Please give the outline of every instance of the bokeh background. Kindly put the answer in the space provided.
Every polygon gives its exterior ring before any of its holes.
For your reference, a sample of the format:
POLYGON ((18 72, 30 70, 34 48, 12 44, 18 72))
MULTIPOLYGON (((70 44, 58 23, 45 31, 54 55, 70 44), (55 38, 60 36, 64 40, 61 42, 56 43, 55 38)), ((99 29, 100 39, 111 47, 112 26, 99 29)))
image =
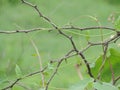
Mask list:
MULTIPOLYGON (((30 41, 31 38, 35 43, 40 53, 42 59, 43 65, 43 66, 48 64, 50 60, 57 59, 64 56, 72 47, 69 41, 62 36, 58 34, 58 32, 54 30, 50 32, 46 31, 40 31, 24 34, 25 33, 11 34, 0 34, 0 89, 9 84, 8 81, 14 80, 17 78, 15 70, 16 63, 20 68, 21 70, 23 75, 39 70, 39 65, 36 53, 30 41)), ((101 25, 104 26, 113 27, 114 29, 114 24, 110 21, 108 21, 109 16, 114 15, 116 19, 119 15, 120 5, 120 0, 27 0, 27 1, 37 5, 40 10, 43 14, 51 19, 54 23, 60 27, 62 27, 70 24, 81 27, 97 26, 101 25)), ((0 31, 15 30, 20 30, 43 27, 44 28, 51 28, 51 26, 45 21, 41 18, 39 16, 34 9, 24 4, 19 0, 0 0, 0 31)), ((50 89, 48 90, 69 90, 69 88, 80 80, 77 74, 76 70, 74 66, 77 63, 81 61, 82 62, 79 57, 76 57, 69 59, 67 63, 63 63, 60 68, 59 71, 55 77, 50 85, 50 89)), ((36 90, 38 90, 41 86, 41 79, 40 75, 35 75, 35 76, 25 79, 20 82, 21 85, 25 85, 29 88, 36 90)), ((86 32, 79 32, 73 31, 75 32, 65 32, 68 34, 72 35, 74 40, 75 40, 77 47, 80 49, 84 48, 87 44, 86 36, 86 32)), ((102 47, 98 46, 91 48, 85 53, 85 54, 87 58, 92 65, 98 56, 102 54, 102 47)), ((89 32, 90 34, 90 40, 96 42, 94 41, 99 41, 101 40, 100 31, 92 30, 94 31, 89 32)), ((114 33, 110 31, 103 31, 103 33, 104 39, 109 37, 114 33)), ((47 81, 51 74, 52 70, 51 69, 46 72, 46 81, 47 81)), ((15 90, 25 90, 24 88, 18 85, 17 85, 12 89, 15 90)), ((86 69, 83 65, 82 70, 83 75, 86 75, 86 69)), ((118 45, 117 44, 113 44, 109 47, 115 47, 113 48, 119 49, 118 45)), ((54 68, 55 66, 56 65, 51 66, 54 68)))

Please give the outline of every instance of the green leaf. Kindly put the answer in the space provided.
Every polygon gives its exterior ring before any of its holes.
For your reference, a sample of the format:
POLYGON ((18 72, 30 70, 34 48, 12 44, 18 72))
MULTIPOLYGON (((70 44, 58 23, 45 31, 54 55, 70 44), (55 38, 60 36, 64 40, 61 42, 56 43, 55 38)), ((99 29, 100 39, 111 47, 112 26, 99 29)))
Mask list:
MULTIPOLYGON (((112 66, 112 68, 114 72, 115 77, 116 77, 120 74, 119 70, 120 66, 120 52, 112 48, 110 50, 109 48, 110 55, 106 58, 105 62, 104 67, 101 73, 101 80, 106 82, 110 82, 112 77, 112 73, 110 69, 110 63, 112 66)), ((102 55, 96 60, 95 65, 95 67, 91 68, 92 72, 95 77, 97 77, 97 75, 101 66, 103 62, 103 56, 102 55)))
POLYGON ((120 15, 115 22, 115 24, 114 25, 116 30, 119 31, 120 31, 120 15))
POLYGON ((35 56, 39 56, 36 54, 32 54, 32 56, 37 57, 35 56))
POLYGON ((52 64, 48 63, 48 69, 53 70, 54 68, 54 66, 52 64))
POLYGON ((15 71, 18 78, 22 77, 22 73, 20 68, 16 63, 15 71))
POLYGON ((98 90, 118 90, 118 88, 109 83, 104 83, 106 82, 101 83, 95 82, 94 84, 94 88, 98 90))
POLYGON ((44 75, 47 76, 50 74, 47 72, 43 72, 44 75))
MULTIPOLYGON (((91 85, 93 84, 91 84, 94 80, 91 78, 87 78, 80 81, 80 82, 75 85, 71 86, 69 90, 86 90, 84 89, 88 87, 86 86, 91 87, 93 87, 91 85)), ((90 89, 89 88, 89 90, 90 90, 90 89)))
POLYGON ((90 82, 90 84, 89 82, 86 88, 86 90, 90 89, 88 90, 94 90, 93 83, 94 82, 90 82))
POLYGON ((112 48, 108 49, 110 50, 110 54, 115 57, 120 57, 120 52, 112 48))

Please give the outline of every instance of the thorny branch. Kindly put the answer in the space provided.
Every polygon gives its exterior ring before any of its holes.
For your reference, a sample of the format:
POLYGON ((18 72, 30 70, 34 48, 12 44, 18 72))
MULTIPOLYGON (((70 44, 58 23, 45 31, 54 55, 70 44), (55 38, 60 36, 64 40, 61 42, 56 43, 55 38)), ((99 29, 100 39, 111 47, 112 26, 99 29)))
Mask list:
MULTIPOLYGON (((89 63, 86 58, 84 54, 84 52, 88 50, 90 48, 94 46, 101 45, 99 46, 104 46, 103 57, 103 63, 104 61, 105 62, 107 50, 108 50, 108 45, 117 41, 120 37, 120 32, 117 31, 113 28, 102 26, 97 26, 81 28, 79 27, 73 26, 59 27, 54 23, 53 22, 50 18, 46 17, 40 10, 37 5, 34 5, 24 0, 20 0, 23 1, 21 2, 33 8, 43 20, 47 21, 52 27, 50 28, 36 28, 25 30, 16 30, 10 31, 0 30, 0 33, 6 34, 23 33, 27 33, 32 32, 45 30, 49 31, 54 30, 58 31, 59 35, 60 34, 69 40, 72 46, 72 49, 65 55, 61 58, 56 60, 52 60, 50 61, 51 65, 53 63, 57 63, 56 67, 53 72, 49 79, 46 83, 45 90, 48 90, 49 86, 50 83, 57 73, 59 68, 63 61, 70 58, 70 57, 79 56, 82 58, 86 66, 88 73, 88 75, 96 81, 96 79, 92 73, 91 70, 89 63), (64 31, 69 30, 85 31, 88 30, 97 30, 100 29, 110 30, 114 32, 116 32, 116 34, 112 37, 102 41, 103 42, 88 42, 88 45, 81 50, 78 49, 75 42, 72 37, 72 36, 67 35, 69 34, 64 33, 64 31)), ((31 76, 41 73, 42 73, 47 69, 47 65, 46 67, 39 71, 32 73, 29 74, 21 78, 16 79, 15 81, 8 86, 2 89, 2 90, 6 90, 14 87, 17 83, 23 79, 24 79, 31 76)), ((114 85, 120 78, 120 76, 116 77, 113 83, 114 85)), ((102 70, 102 69, 104 65, 104 63, 101 65, 100 72, 98 73, 98 77, 100 74, 99 73, 103 71, 102 70)))
POLYGON ((90 77, 94 78, 93 74, 92 74, 90 66, 84 55, 81 53, 79 53, 79 54, 84 61, 85 64, 88 70, 88 73, 90 77))
POLYGON ((12 83, 8 86, 0 90, 8 90, 9 88, 13 88, 19 81, 24 79, 25 78, 30 77, 37 74, 44 72, 47 68, 47 65, 46 67, 39 71, 34 72, 27 75, 23 77, 18 78, 12 83))
MULTIPOLYGON (((71 55, 69 55, 74 52, 74 50, 69 51, 64 57, 62 57, 61 59, 57 60, 58 62, 57 65, 52 75, 51 76, 46 85, 45 90, 48 90, 48 87, 51 81, 51 82, 55 75, 55 76, 58 70, 58 69, 60 66, 63 60, 65 60, 68 59, 69 57, 71 57, 71 55)), ((73 56, 73 55, 72 56, 73 56)))
POLYGON ((120 78, 120 76, 116 77, 116 78, 113 83, 114 86, 120 78))
POLYGON ((37 5, 34 5, 24 0, 21 0, 23 3, 29 6, 34 8, 35 10, 35 12, 36 10, 40 17, 41 17, 54 27, 56 30, 57 28, 57 27, 48 17, 44 16, 38 8, 37 5))
POLYGON ((0 33, 7 34, 21 33, 26 33, 38 31, 48 31, 55 30, 68 31, 68 30, 71 31, 69 30, 82 31, 90 30, 99 29, 103 29, 108 30, 115 31, 115 29, 107 27, 98 27, 100 26, 96 27, 98 26, 91 27, 87 27, 83 28, 77 27, 73 26, 75 27, 71 26, 73 27, 69 26, 71 27, 66 27, 56 28, 58 29, 54 28, 36 28, 25 30, 14 30, 12 31, 0 30, 0 33))

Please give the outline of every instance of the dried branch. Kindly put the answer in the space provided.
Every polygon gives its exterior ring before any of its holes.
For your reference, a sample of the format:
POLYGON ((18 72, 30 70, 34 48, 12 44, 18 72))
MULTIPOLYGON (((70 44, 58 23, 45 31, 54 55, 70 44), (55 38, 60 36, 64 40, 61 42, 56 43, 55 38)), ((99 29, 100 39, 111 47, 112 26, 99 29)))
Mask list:
POLYGON ((56 74, 62 62, 72 56, 70 54, 75 51, 72 50, 68 52, 65 56, 58 60, 57 59, 58 62, 56 67, 54 71, 51 76, 47 82, 45 89, 46 90, 48 90, 48 87, 50 83, 56 74), (69 55, 70 55, 70 56, 69 57, 69 55))
POLYGON ((19 78, 17 79, 10 85, 0 90, 8 90, 9 88, 13 88, 16 84, 18 82, 23 78, 19 78))
POLYGON ((68 27, 64 27, 60 29, 66 29, 70 30, 71 29, 83 31, 89 30, 100 29, 104 29, 114 31, 116 32, 117 31, 113 28, 103 26, 99 26, 87 27, 83 28, 72 26, 68 27))
POLYGON ((89 76, 93 78, 94 78, 93 74, 92 74, 90 66, 84 55, 80 52, 79 55, 79 57, 80 55, 83 60, 87 68, 89 76))
POLYGON ((14 87, 19 81, 24 79, 28 77, 30 77, 34 75, 39 74, 43 72, 47 69, 47 66, 41 70, 31 73, 23 77, 17 79, 12 83, 8 86, 0 90, 7 90, 14 87))
POLYGON ((72 37, 66 34, 60 30, 58 30, 60 34, 64 36, 69 39, 69 42, 70 40, 72 47, 73 45, 73 51, 74 49, 77 53, 78 51, 78 50, 76 46, 74 41, 73 41, 72 37))
POLYGON ((0 30, 0 33, 7 34, 22 33, 27 33, 37 31, 46 30, 43 28, 33 28, 35 29, 23 30, 14 30, 12 31, 0 30))
POLYGON ((91 46, 104 45, 110 44, 111 43, 115 43, 116 39, 117 41, 119 36, 120 38, 120 35, 118 34, 115 35, 111 38, 109 38, 105 40, 102 42, 88 42, 91 46))
POLYGON ((119 79, 120 81, 120 75, 116 78, 115 79, 113 83, 114 86, 116 84, 119 79))
POLYGON ((24 0, 20 0, 23 1, 21 2, 35 9, 36 12, 38 13, 41 18, 42 18, 46 21, 56 29, 58 28, 48 17, 44 16, 38 8, 37 5, 34 5, 24 0))
POLYGON ((64 31, 68 30, 72 30, 83 31, 89 30, 100 29, 111 30, 116 32, 114 28, 104 27, 103 26, 99 27, 95 26, 96 27, 89 27, 81 28, 73 26, 71 27, 67 27, 53 28, 36 28, 25 30, 14 30, 12 31, 0 30, 1 35, 3 33, 4 34, 8 34, 21 33, 26 33, 38 31, 45 31, 58 30, 63 30, 61 31, 66 30, 64 31))

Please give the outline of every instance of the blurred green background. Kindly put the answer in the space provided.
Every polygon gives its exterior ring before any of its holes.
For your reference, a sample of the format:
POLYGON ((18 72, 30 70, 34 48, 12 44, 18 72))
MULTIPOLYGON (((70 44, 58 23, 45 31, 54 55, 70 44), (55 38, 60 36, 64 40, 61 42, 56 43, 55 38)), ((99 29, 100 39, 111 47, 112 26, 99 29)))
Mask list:
MULTIPOLYGON (((41 56, 43 64, 43 66, 47 65, 50 60, 59 58, 65 55, 72 47, 70 43, 66 38, 61 35, 59 35, 57 31, 50 31, 52 32, 44 31, 39 31, 30 33, 24 34, 25 33, 12 34, 0 34, 0 88, 2 88, 8 84, 9 84, 7 81, 15 80, 16 76, 15 69, 16 63, 20 67, 23 74, 24 75, 39 70, 39 65, 35 50, 30 41, 30 38, 35 42, 36 46, 37 46, 41 56)), ((109 20, 108 22, 108 18, 111 14, 116 13, 116 16, 119 15, 120 6, 120 0, 26 0, 34 4, 38 5, 38 7, 43 14, 51 19, 54 23, 60 27, 68 25, 70 23, 73 25, 81 27, 98 26, 98 22, 95 21, 95 17, 97 18, 101 25, 106 26, 113 27, 113 25, 109 20)), ((15 30, 26 29, 37 28, 41 27, 44 28, 48 28, 52 27, 48 23, 38 16, 38 15, 34 9, 24 4, 22 4, 20 0, 0 0, 0 30, 4 31, 5 30, 15 30)), ((80 61, 82 60, 78 57, 74 57, 74 58, 69 59, 67 63, 63 63, 60 68, 59 71, 55 77, 50 85, 50 89, 48 90, 68 90, 68 88, 72 85, 76 83, 80 80, 75 69, 74 65, 80 61), (62 88, 64 89, 59 89, 62 88)), ((36 90, 41 87, 41 79, 40 75, 35 75, 35 76, 25 79, 20 82, 20 84, 24 84, 29 88, 36 90)), ((87 32, 75 32, 73 35, 73 32, 65 32, 68 34, 72 35, 78 48, 80 49, 84 48, 87 44, 85 33, 87 32)), ((89 49, 85 53, 86 56, 90 63, 94 63, 94 62, 98 56, 102 54, 102 50, 100 46, 96 46, 89 49)), ((94 31, 89 32, 90 34, 90 40, 96 42, 94 41, 99 41, 101 40, 100 31, 92 30, 94 31)), ((107 38, 114 34, 113 32, 109 31, 103 31, 104 35, 104 38, 107 38)), ((20 85, 16 85, 12 90, 25 90, 24 88, 19 86, 20 85)), ((52 70, 48 70, 46 77, 46 82, 50 75, 52 71, 52 70)), ((82 70, 83 75, 86 75, 86 70, 84 66, 83 65, 82 70)), ((115 44, 113 44, 109 47, 114 47, 118 49, 120 48, 115 44)))

